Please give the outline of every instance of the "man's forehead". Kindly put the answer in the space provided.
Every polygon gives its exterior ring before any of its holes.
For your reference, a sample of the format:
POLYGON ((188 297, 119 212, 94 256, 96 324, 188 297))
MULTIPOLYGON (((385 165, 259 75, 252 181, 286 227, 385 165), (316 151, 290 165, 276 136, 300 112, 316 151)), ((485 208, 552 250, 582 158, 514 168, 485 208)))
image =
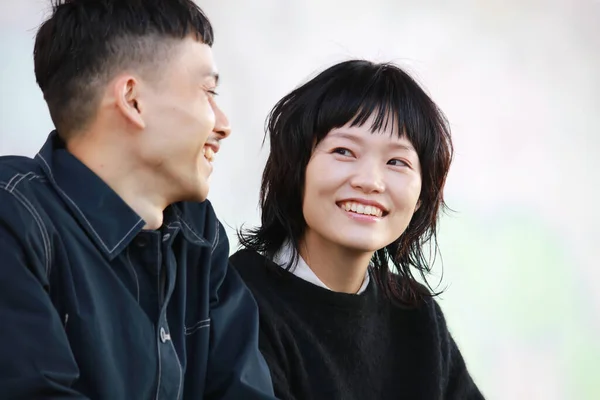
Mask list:
POLYGON ((212 56, 212 51, 208 55, 207 52, 202 52, 198 58, 200 75, 202 79, 213 79, 217 84, 219 80, 219 74, 218 69, 214 60, 212 56))
POLYGON ((195 74, 202 79, 210 79, 218 83, 219 79, 219 74, 213 55, 212 48, 204 43, 192 38, 186 38, 184 42, 184 53, 182 55, 189 68, 195 71, 195 74), (191 66, 195 64, 195 68, 191 66))

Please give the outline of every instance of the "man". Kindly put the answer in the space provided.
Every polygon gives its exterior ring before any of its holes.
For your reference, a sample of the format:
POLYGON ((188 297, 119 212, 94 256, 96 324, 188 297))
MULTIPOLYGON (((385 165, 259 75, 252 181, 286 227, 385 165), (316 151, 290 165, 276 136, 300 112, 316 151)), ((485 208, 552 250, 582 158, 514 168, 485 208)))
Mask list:
POLYGON ((231 134, 227 118, 214 101, 218 77, 212 54, 213 29, 202 11, 190 0, 61 0, 54 2, 52 15, 38 30, 34 51, 35 73, 56 128, 35 158, 0 157, 0 322, 0 397, 8 399, 90 398, 97 399, 273 399, 269 372, 257 346, 257 310, 255 302, 235 271, 228 267, 229 242, 206 197, 213 158, 222 140, 231 134))

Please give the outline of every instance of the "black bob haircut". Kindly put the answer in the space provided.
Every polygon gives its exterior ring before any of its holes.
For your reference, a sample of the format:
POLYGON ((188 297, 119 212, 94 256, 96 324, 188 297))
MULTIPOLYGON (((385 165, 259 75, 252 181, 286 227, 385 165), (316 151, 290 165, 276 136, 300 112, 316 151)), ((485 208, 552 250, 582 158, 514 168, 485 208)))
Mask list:
POLYGON ((371 132, 379 131, 389 122, 397 124, 399 135, 406 135, 416 150, 421 164, 422 187, 419 200, 420 206, 413 216, 406 230, 397 240, 374 253, 372 274, 386 297, 398 304, 415 306, 425 299, 436 295, 427 282, 426 275, 430 273, 432 264, 438 251, 436 234, 439 214, 447 208, 443 198, 443 189, 453 155, 453 147, 448 123, 443 113, 413 78, 396 65, 385 63, 374 63, 363 60, 349 60, 335 65, 325 70, 281 99, 270 112, 266 122, 266 135, 270 140, 270 151, 263 174, 260 193, 261 227, 238 231, 241 246, 271 257, 276 253, 286 240, 290 240, 296 251, 295 259, 288 265, 288 270, 297 259, 299 242, 303 237, 306 226, 302 208, 306 168, 315 147, 331 130, 349 123, 353 126, 361 126, 374 114, 371 132), (413 270, 417 270, 427 285, 427 289, 414 279, 413 270), (394 266, 398 276, 390 271, 394 266))
POLYGON ((156 64, 167 60, 175 41, 191 35, 209 46, 213 45, 213 29, 208 19, 199 7, 191 0, 52 0, 52 14, 41 26, 37 32, 34 49, 34 67, 37 82, 43 92, 52 120, 60 135, 66 139, 75 131, 83 129, 94 116, 104 87, 115 74, 127 68, 140 68, 149 73, 156 70, 156 64))

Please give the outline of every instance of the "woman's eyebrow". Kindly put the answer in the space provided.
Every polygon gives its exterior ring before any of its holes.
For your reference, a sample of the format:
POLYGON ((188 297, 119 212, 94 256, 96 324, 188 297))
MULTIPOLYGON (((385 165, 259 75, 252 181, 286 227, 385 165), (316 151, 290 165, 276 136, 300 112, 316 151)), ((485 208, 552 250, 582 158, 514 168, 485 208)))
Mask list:
MULTIPOLYGON (((345 131, 340 130, 331 132, 328 136, 330 137, 347 139, 360 144, 364 143, 363 139, 360 135, 356 135, 345 131)), ((390 148, 394 150, 402 150, 412 152, 416 152, 415 148, 413 147, 411 143, 407 141, 403 142, 398 142, 394 141, 394 142, 390 144, 390 148)))

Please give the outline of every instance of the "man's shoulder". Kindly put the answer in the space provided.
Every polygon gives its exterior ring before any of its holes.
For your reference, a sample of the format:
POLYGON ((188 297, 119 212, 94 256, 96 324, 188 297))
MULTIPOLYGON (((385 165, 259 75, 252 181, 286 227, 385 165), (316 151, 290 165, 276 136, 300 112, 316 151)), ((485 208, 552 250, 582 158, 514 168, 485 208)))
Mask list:
POLYGON ((27 243, 24 249, 29 252, 32 259, 38 258, 47 272, 51 258, 50 241, 47 224, 47 219, 48 212, 44 210, 44 205, 52 196, 44 173, 40 165, 31 158, 19 156, 0 156, 0 225, 20 243, 27 243))
MULTIPOLYGON (((42 167, 35 160, 28 157, 20 156, 0 156, 0 195, 4 202, 8 202, 11 198, 14 202, 30 204, 34 208, 41 200, 46 201, 48 198, 48 181, 42 167)), ((7 209, 0 209, 3 214, 7 209)))
POLYGON ((24 180, 29 181, 43 177, 43 171, 40 165, 34 159, 24 156, 8 155, 6 156, 0 156, 0 184, 8 185, 10 182, 13 186, 18 180, 21 184, 24 180))

